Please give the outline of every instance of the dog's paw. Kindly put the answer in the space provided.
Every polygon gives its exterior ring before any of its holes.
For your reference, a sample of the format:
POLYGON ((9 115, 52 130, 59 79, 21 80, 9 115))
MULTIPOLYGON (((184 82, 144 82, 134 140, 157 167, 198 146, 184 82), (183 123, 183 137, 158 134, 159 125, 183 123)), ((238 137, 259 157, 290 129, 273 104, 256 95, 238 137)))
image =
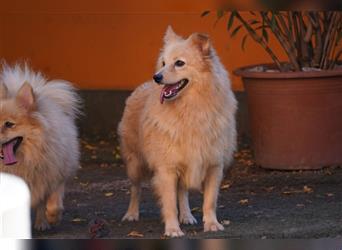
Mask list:
POLYGON ((122 219, 122 221, 127 221, 131 222, 135 221, 139 221, 139 213, 129 213, 127 212, 122 219))
POLYGON ((213 221, 209 222, 205 222, 204 225, 204 232, 212 232, 223 231, 224 229, 223 225, 222 225, 217 221, 213 221))
POLYGON ((191 213, 186 214, 182 214, 182 212, 179 217, 180 224, 181 223, 186 225, 190 225, 188 224, 192 225, 197 224, 197 220, 196 219, 191 213))
POLYGON ((173 238, 180 237, 184 236, 184 234, 180 228, 179 226, 174 226, 176 227, 167 227, 165 228, 165 232, 164 234, 165 236, 173 238))
POLYGON ((46 218, 48 223, 54 225, 55 225, 59 224, 62 218, 62 215, 63 211, 61 210, 57 210, 59 211, 50 212, 46 212, 46 218))
POLYGON ((51 228, 50 224, 45 220, 38 220, 35 222, 34 229, 38 231, 43 231, 47 230, 51 228))

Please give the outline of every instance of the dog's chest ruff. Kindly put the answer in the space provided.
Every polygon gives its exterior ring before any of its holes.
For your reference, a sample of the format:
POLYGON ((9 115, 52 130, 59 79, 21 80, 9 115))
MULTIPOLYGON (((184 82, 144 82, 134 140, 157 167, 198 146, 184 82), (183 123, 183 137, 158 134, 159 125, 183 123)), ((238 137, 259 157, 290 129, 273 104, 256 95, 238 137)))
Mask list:
POLYGON ((191 114, 168 113, 169 115, 150 117, 149 125, 153 124, 154 129, 151 130, 152 138, 148 139, 155 142, 159 140, 159 147, 154 146, 149 151, 158 152, 158 154, 164 156, 163 162, 171 167, 175 168, 179 176, 187 187, 196 189, 200 189, 208 168, 218 164, 218 159, 223 159, 223 152, 224 144, 222 138, 224 133, 225 119, 221 117, 223 115, 215 115, 213 112, 205 113, 198 110, 191 114))

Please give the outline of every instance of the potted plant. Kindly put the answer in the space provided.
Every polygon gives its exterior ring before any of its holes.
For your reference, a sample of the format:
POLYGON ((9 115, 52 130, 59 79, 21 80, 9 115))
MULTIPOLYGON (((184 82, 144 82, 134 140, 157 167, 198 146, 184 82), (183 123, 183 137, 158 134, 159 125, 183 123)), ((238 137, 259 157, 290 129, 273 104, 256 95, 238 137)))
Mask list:
MULTIPOLYGON (((251 38, 265 50, 273 61, 273 64, 256 65, 239 68, 234 73, 242 78, 247 97, 253 146, 256 163, 262 167, 276 169, 317 169, 325 166, 342 165, 342 68, 339 62, 342 52, 341 40, 342 36, 342 12, 334 11, 259 11, 242 14, 237 11, 225 11, 221 10, 217 12, 219 18, 228 16, 227 27, 233 37, 240 31, 245 31, 241 44, 243 49, 247 39, 251 38), (281 62, 269 43, 269 34, 273 35, 280 44, 288 58, 287 62, 281 62)), ((207 15, 208 11, 202 14, 207 15)))

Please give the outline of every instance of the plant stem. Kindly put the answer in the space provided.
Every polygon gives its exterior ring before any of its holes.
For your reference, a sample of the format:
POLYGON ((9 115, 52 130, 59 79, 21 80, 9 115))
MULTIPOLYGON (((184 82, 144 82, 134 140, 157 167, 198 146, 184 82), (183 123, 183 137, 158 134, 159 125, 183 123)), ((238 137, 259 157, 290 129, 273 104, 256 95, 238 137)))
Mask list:
POLYGON ((334 39, 332 39, 330 51, 331 51, 330 54, 328 61, 328 66, 326 66, 330 69, 333 69, 335 65, 337 60, 334 60, 337 58, 338 60, 339 54, 338 56, 339 52, 336 54, 338 55, 336 58, 335 54, 336 48, 337 50, 339 33, 341 30, 342 24, 342 17, 341 13, 338 12, 337 15, 336 26, 334 30, 334 39), (330 61, 330 65, 329 63, 330 61))
POLYGON ((302 13, 300 12, 298 13, 299 29, 299 33, 300 37, 299 37, 302 54, 301 60, 301 66, 306 66, 306 67, 310 66, 309 63, 309 50, 308 45, 305 41, 305 36, 307 32, 306 27, 304 22, 302 13))
POLYGON ((302 53, 299 39, 300 37, 299 33, 299 29, 297 19, 297 13, 295 12, 293 12, 291 16, 293 22, 294 28, 294 34, 296 41, 295 39, 297 54, 297 58, 301 58, 302 57, 302 53))
POLYGON ((332 47, 335 46, 335 42, 334 39, 333 39, 337 30, 337 29, 336 25, 339 20, 339 16, 340 16, 338 12, 333 12, 328 14, 329 18, 328 16, 329 21, 329 25, 327 30, 326 33, 323 49, 323 52, 320 64, 320 68, 325 69, 329 68, 328 67, 329 57, 332 47))
MULTIPOLYGON (((290 48, 290 52, 296 56, 296 46, 295 41, 292 35, 292 23, 290 17, 288 20, 289 22, 287 27, 287 25, 284 19, 284 18, 281 13, 278 16, 277 14, 278 20, 279 18, 280 23, 285 31, 287 37, 289 42, 290 48)), ((287 16, 289 17, 290 14, 289 11, 287 16)))
POLYGON ((277 57, 274 53, 266 43, 253 29, 242 17, 238 12, 236 12, 236 16, 243 25, 248 32, 254 40, 262 46, 272 59, 280 71, 284 73, 285 69, 277 57))
POLYGON ((312 22, 314 26, 315 30, 315 44, 313 60, 312 65, 314 67, 319 67, 319 63, 321 59, 322 53, 322 47, 323 49, 322 42, 322 32, 320 22, 319 13, 315 11, 315 12, 309 14, 312 19, 312 22))
MULTIPOLYGON (((276 20, 276 25, 274 25, 274 29, 271 29, 273 33, 280 43, 288 56, 289 60, 293 67, 295 71, 300 71, 300 67, 297 61, 297 58, 295 53, 288 43, 286 37, 283 37, 280 30, 279 29, 279 24, 276 20)), ((265 19, 269 26, 272 26, 271 21, 265 12, 262 11, 261 14, 265 19)))

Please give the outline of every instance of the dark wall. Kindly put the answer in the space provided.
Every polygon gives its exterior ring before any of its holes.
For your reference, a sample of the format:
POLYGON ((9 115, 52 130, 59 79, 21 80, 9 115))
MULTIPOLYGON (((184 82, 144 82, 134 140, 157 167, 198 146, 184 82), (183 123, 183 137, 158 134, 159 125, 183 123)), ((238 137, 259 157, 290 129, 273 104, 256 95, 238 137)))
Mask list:
MULTIPOLYGON (((126 98, 130 95, 131 91, 105 90, 81 90, 80 94, 83 100, 83 108, 84 114, 80 119, 79 124, 81 137, 89 137, 106 138, 115 136, 117 127, 123 112, 126 98)), ((245 92, 235 92, 239 105, 237 116, 238 131, 240 135, 245 135, 249 136, 249 131, 246 100, 245 92)))

